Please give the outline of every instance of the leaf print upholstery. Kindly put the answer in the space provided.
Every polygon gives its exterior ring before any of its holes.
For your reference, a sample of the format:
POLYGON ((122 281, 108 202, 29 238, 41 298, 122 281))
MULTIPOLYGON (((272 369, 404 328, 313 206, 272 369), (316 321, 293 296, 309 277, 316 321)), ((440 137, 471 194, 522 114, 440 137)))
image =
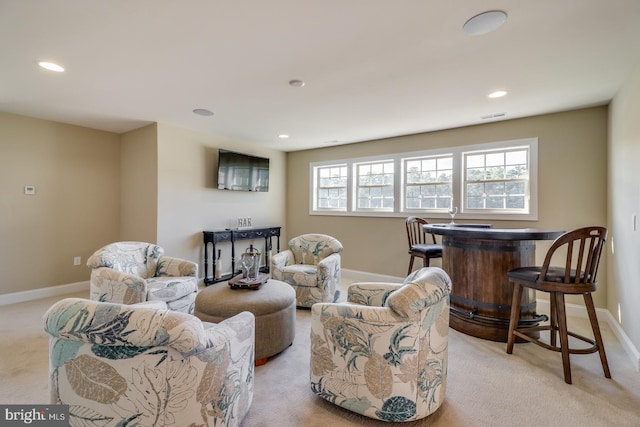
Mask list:
POLYGON ((204 323, 194 316, 168 309, 166 303, 158 301, 128 305, 72 298, 55 303, 43 316, 45 330, 50 336, 50 363, 49 382, 51 403, 70 405, 70 426, 213 426, 238 426, 248 411, 253 397, 255 322, 253 313, 244 312, 217 324, 204 323))
POLYGON ((440 407, 445 397, 448 354, 449 297, 451 285, 448 275, 439 267, 427 267, 413 273, 401 284, 367 282, 352 284, 348 289, 348 303, 317 303, 312 308, 310 379, 312 391, 321 397, 344 408, 375 419, 394 422, 412 421, 429 416, 440 407))
POLYGON ((164 255, 164 249, 157 245, 144 242, 117 242, 105 246, 94 253, 87 261, 87 266, 91 268, 90 289, 90 298, 94 300, 124 304, 133 304, 150 300, 165 301, 170 309, 192 314, 194 309, 197 290, 197 263, 164 255))
POLYGON ((341 254, 343 247, 341 243, 333 237, 322 234, 306 234, 291 239, 288 244, 288 249, 273 255, 270 260, 271 264, 271 273, 273 278, 290 284, 296 292, 296 306, 301 307, 310 307, 317 302, 335 302, 338 297, 337 290, 339 286, 341 273, 341 254))
POLYGON ((88 355, 82 355, 70 361, 64 365, 67 377, 72 388, 75 393, 82 397, 91 399, 101 403, 113 403, 117 401, 127 388, 126 380, 121 376, 108 364, 88 355))

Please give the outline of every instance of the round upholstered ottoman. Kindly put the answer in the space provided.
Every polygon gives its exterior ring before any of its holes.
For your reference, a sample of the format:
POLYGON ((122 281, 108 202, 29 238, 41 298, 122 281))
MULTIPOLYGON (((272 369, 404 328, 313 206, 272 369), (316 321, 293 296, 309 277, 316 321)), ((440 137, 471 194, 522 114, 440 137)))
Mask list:
POLYGON ((196 298, 194 314, 203 321, 217 323, 244 311, 252 312, 255 316, 255 364, 260 365, 266 363, 267 358, 279 353, 292 344, 295 333, 295 316, 296 312, 295 291, 290 285, 280 281, 270 279, 257 290, 243 289, 232 289, 225 283, 212 285, 199 292, 196 298))

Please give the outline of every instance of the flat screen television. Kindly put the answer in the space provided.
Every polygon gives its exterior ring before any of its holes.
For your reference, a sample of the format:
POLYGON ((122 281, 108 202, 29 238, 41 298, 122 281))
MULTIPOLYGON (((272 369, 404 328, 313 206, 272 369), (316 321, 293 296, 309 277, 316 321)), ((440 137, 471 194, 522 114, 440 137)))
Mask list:
POLYGON ((269 186, 269 158, 264 158, 221 149, 218 150, 218 189, 241 191, 268 192, 269 186))

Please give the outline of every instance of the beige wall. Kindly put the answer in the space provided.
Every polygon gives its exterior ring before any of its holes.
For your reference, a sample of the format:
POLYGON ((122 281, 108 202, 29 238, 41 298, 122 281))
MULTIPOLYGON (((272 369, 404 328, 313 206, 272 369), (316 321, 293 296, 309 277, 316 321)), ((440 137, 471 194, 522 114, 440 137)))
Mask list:
POLYGON ((120 241, 134 241, 157 242, 158 180, 158 174, 157 123, 121 135, 120 172, 120 241))
MULTIPOLYGON (((309 163, 316 161, 415 151, 424 149, 466 145, 532 137, 539 138, 539 221, 489 221, 497 227, 530 227, 566 230, 582 226, 597 224, 605 225, 607 221, 606 191, 607 167, 607 106, 480 125, 314 150, 287 153, 288 180, 287 193, 296 196, 287 198, 288 236, 311 232, 320 232, 336 236, 344 245, 343 264, 344 268, 400 277, 404 277, 408 266, 407 241, 403 214, 393 218, 343 217, 309 215, 309 163)), ((607 307, 606 274, 604 269, 600 278, 601 288, 595 297, 597 307, 607 307)), ((541 262, 550 242, 539 242, 536 258, 541 262)))
MULTIPOLYGON (((235 225, 237 217, 252 217, 254 226, 285 226, 285 153, 258 148, 240 142, 211 137, 167 125, 155 124, 121 135, 0 112, 0 270, 3 278, 0 282, 0 295, 86 281, 90 274, 85 261, 97 248, 116 240, 138 240, 156 242, 164 247, 168 254, 200 263, 200 277, 204 276, 202 230, 222 230, 235 225), (229 192, 216 189, 217 148, 225 148, 271 158, 270 191, 266 193, 229 192), (36 196, 24 196, 24 185, 36 185, 36 196), (72 265, 75 255, 83 258, 80 266, 72 265)), ((229 244, 222 244, 225 269, 231 270, 229 244)), ((251 242, 247 241, 236 245, 239 251, 251 242)))
POLYGON ((608 279, 608 310, 618 321, 636 348, 640 348, 640 311, 638 307, 640 300, 640 218, 637 219, 637 229, 633 230, 633 215, 640 215, 640 65, 630 77, 611 103, 610 114, 609 173, 608 179, 609 185, 609 221, 610 239, 615 254, 609 258, 608 279))
MULTIPOLYGON (((285 226, 285 153, 278 151, 270 150, 222 138, 217 138, 165 124, 158 124, 158 243, 171 255, 192 260, 200 263, 199 277, 204 277, 203 230, 221 230, 237 226, 237 217, 251 217, 253 226, 259 227, 274 226, 285 226), (270 192, 259 193, 218 190, 216 172, 218 148, 222 148, 270 158, 270 192)), ((223 250, 223 268, 225 273, 231 271, 230 244, 216 245, 223 250)), ((236 251, 243 251, 252 242, 244 241, 236 243, 236 251)), ((264 240, 254 242, 258 248, 263 248, 264 240)))
POLYGON ((118 234, 120 201, 118 192, 120 149, 119 136, 111 133, 0 112, 0 269, 3 277, 0 281, 0 294, 30 290, 88 280, 88 273, 85 261, 97 247, 116 238, 118 234), (24 185, 35 185, 36 195, 24 195, 24 185), (82 256, 81 266, 73 266, 74 256, 82 256))

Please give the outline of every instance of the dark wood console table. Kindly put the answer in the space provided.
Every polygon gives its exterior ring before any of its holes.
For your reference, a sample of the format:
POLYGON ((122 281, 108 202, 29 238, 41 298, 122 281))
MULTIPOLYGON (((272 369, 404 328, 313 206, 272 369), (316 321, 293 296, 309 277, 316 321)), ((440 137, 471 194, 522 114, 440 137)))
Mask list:
POLYGON ((280 237, 281 227, 267 227, 263 228, 239 229, 230 229, 218 231, 203 231, 204 239, 204 265, 205 273, 204 284, 208 285, 222 281, 227 280, 235 275, 235 242, 239 240, 245 240, 261 238, 265 238, 265 245, 264 249, 265 259, 265 266, 262 270, 268 272, 269 268, 269 251, 272 247, 272 237, 277 237, 277 250, 279 253, 280 247, 280 237), (231 242, 231 257, 232 273, 224 276, 219 279, 215 279, 216 259, 216 244, 223 242, 231 242), (209 274, 209 258, 208 253, 209 243, 212 247, 212 263, 211 277, 209 274))
MULTIPOLYGON (((494 229, 490 225, 438 224, 424 224, 425 232, 442 236, 443 252, 442 266, 452 280, 452 292, 450 298, 450 325, 455 329, 466 334, 495 341, 506 342, 507 338, 513 291, 507 277, 507 272, 512 269, 524 266, 535 265, 535 240, 553 240, 564 232, 529 228, 521 229, 494 229)), ((545 320, 545 316, 536 315, 536 304, 534 292, 524 293, 519 327, 533 325, 545 320)))

